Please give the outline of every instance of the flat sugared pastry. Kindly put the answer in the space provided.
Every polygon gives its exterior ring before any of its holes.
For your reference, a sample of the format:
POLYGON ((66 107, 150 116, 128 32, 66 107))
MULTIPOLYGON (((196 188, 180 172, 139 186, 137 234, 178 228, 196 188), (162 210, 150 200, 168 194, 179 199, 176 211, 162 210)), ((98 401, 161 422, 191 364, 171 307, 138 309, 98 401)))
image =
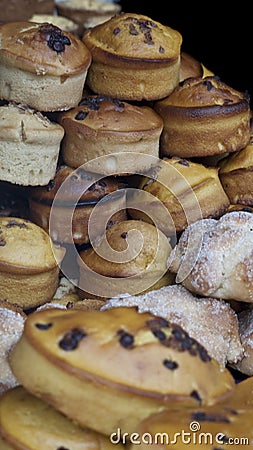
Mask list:
POLYGON ((179 32, 144 15, 123 12, 103 23, 84 32, 82 40, 92 53, 92 60, 87 77, 87 85, 96 93, 112 96, 124 100, 136 101, 161 99, 170 94, 175 88, 179 82, 180 62, 180 53, 182 41, 182 37, 179 32))
MULTIPOLYGON (((27 392, 23 387, 19 386, 8 391, 0 399, 0 435, 10 447, 11 449, 34 450, 65 450, 69 449, 74 450, 113 450, 113 443, 105 436, 87 428, 81 428, 58 411, 41 400, 27 392)), ((122 444, 119 444, 119 450, 123 449, 122 444)), ((6 448, 1 446, 1 450, 6 448)))
POLYGON ((250 107, 249 96, 234 89, 215 76, 208 76, 206 77, 195 77, 189 78, 181 82, 170 95, 155 104, 154 109, 162 116, 164 123, 164 128, 161 137, 161 156, 178 156, 186 158, 199 157, 206 157, 216 155, 220 155, 241 150, 248 144, 250 136, 250 107))
POLYGON ((202 296, 220 298, 230 300, 235 300, 249 303, 253 302, 253 274, 252 270, 253 250, 253 214, 243 211, 234 211, 224 214, 219 220, 213 219, 202 219, 190 225, 183 231, 177 244, 173 249, 168 260, 168 267, 172 272, 177 273, 176 282, 181 283, 192 292, 202 296))
POLYGON ((109 435, 120 427, 121 432, 133 433, 141 420, 153 413, 169 408, 177 409, 197 405, 212 405, 232 395, 235 385, 232 375, 211 358, 203 347, 180 327, 149 313, 139 314, 135 308, 126 308, 122 307, 104 311, 92 311, 48 309, 30 314, 25 323, 24 333, 12 352, 10 364, 13 372, 21 384, 31 393, 44 400, 81 425, 109 435))
POLYGON ((24 309, 28 309, 45 303, 52 298, 58 286, 59 278, 60 264, 64 255, 64 249, 52 244, 49 234, 40 227, 26 219, 10 217, 0 217, 0 300, 5 300, 12 304, 17 305, 24 309))
POLYGON ((10 22, 0 26, 0 69, 1 73, 0 84, 0 98, 10 101, 28 104, 32 108, 42 111, 52 111, 65 110, 75 106, 81 99, 88 68, 91 62, 90 52, 80 39, 73 34, 63 31, 51 23, 33 23, 28 21, 20 22, 10 22))

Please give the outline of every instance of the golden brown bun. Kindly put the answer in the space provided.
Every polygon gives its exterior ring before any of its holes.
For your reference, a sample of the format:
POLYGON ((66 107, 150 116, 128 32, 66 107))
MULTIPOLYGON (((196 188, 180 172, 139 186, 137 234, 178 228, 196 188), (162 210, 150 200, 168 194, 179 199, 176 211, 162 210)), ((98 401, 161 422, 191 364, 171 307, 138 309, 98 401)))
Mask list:
POLYGON ((92 61, 87 78, 87 84, 94 92, 127 100, 153 100, 162 98, 170 94, 179 82, 180 60, 180 53, 182 37, 178 31, 159 23, 144 15, 129 13, 122 13, 113 17, 104 23, 85 31, 82 39, 92 53, 92 61))
POLYGON ((253 226, 253 214, 242 211, 234 211, 223 215, 219 220, 211 219, 206 219, 200 220, 188 226, 183 232, 177 245, 173 248, 168 261, 168 268, 173 272, 177 273, 176 282, 180 282, 192 292, 202 296, 236 300, 248 303, 253 303, 253 287, 252 268, 253 246, 252 234, 253 226))
POLYGON ((111 177, 99 178, 88 173, 80 168, 76 171, 72 168, 68 166, 63 165, 58 168, 55 176, 47 186, 31 188, 29 190, 29 219, 50 233, 54 241, 68 243, 74 242, 78 244, 89 243, 89 232, 88 227, 90 216, 95 207, 101 199, 106 200, 106 196, 108 196, 105 207, 100 209, 100 221, 104 221, 106 226, 107 218, 110 220, 110 224, 115 223, 126 219, 126 198, 125 193, 121 188, 125 186, 120 179, 111 177), (73 210, 73 215, 70 225, 66 218, 71 207, 73 210), (54 220, 50 228, 50 223, 52 208, 52 204, 54 209, 54 220), (109 195, 118 192, 115 197, 109 195))
POLYGON ((201 63, 195 58, 191 55, 186 52, 182 51, 181 53, 180 70, 180 82, 181 82, 187 78, 192 77, 203 77, 203 67, 201 63))
POLYGON ((253 175, 253 134, 250 143, 245 148, 234 154, 228 156, 219 162, 220 169, 219 176, 224 189, 228 196, 232 204, 237 204, 237 203, 250 206, 253 206, 253 195, 252 191, 253 175))
POLYGON ((240 340, 238 322, 237 316, 228 303, 222 300, 218 300, 211 298, 200 298, 194 295, 181 285, 169 285, 143 295, 113 298, 109 300, 102 306, 102 310, 117 307, 137 307, 140 313, 146 312, 150 312, 182 327, 190 336, 198 341, 207 351, 209 355, 218 361, 224 368, 228 362, 231 363, 240 361, 243 356, 243 347, 240 340))
POLYGON ((0 217, 0 299, 27 309, 45 303, 54 295, 58 285, 59 268, 58 263, 60 263, 64 253, 64 250, 55 246, 52 249, 52 243, 49 235, 41 228, 35 224, 25 219, 9 217, 0 217))
MULTIPOLYGON (((0 434, 14 449, 31 450, 29 449, 44 450, 68 449, 75 450, 87 450, 91 448, 95 450, 112 450, 113 445, 108 438, 87 428, 81 428, 52 407, 29 393, 23 387, 19 386, 6 392, 0 399, 0 434)), ((119 444, 121 450, 123 449, 122 444, 119 444)))
POLYGON ((205 450, 217 449, 221 450, 227 448, 238 448, 242 449, 248 446, 252 446, 253 438, 252 424, 253 416, 253 407, 235 407, 228 402, 223 405, 217 405, 209 407, 201 407, 176 411, 167 411, 152 415, 141 423, 136 430, 137 439, 128 446, 132 450, 135 448, 138 439, 138 448, 143 449, 154 449, 154 441, 160 450, 170 447, 180 450, 185 447, 189 449, 205 450))
POLYGON ((226 210, 229 205, 229 200, 222 186, 218 176, 218 169, 215 167, 207 167, 202 164, 188 160, 175 157, 170 158, 164 158, 154 170, 154 178, 151 171, 149 177, 144 177, 140 183, 139 189, 143 190, 143 194, 137 191, 134 195, 128 210, 132 218, 138 218, 149 222, 153 220, 160 229, 167 235, 169 235, 176 231, 177 233, 182 231, 190 224, 202 218, 213 217, 218 217, 226 210), (160 202, 166 209, 161 209, 160 202), (151 195, 147 196, 146 193, 151 195))
POLYGON ((244 94, 232 88, 214 76, 210 76, 204 78, 200 77, 187 79, 177 86, 171 95, 155 104, 154 109, 162 116, 164 123, 164 128, 161 137, 161 145, 160 150, 162 156, 198 157, 202 157, 233 152, 240 150, 248 144, 250 136, 250 109, 249 98, 244 94))
POLYGON ((24 327, 24 323, 26 319, 26 316, 21 308, 17 306, 11 304, 5 301, 0 301, 0 394, 5 391, 19 384, 13 374, 9 365, 9 354, 13 347, 22 335, 24 327))
POLYGON ((62 33, 61 29, 49 23, 34 23, 28 22, 11 22, 0 26, 0 36, 1 40, 0 55, 1 80, 0 85, 0 95, 3 99, 27 104, 32 108, 42 111, 64 110, 73 107, 81 100, 82 92, 86 77, 88 68, 91 62, 91 54, 85 45, 73 34, 66 32, 62 33))
POLYGON ((95 245, 86 250, 80 252, 80 259, 78 263, 80 267, 80 275, 79 286, 84 292, 92 293, 96 292, 98 296, 112 297, 120 293, 130 293, 134 294, 142 292, 158 281, 167 271, 166 262, 171 250, 171 246, 169 241, 164 234, 153 225, 137 220, 125 220, 111 226, 95 245), (98 274, 99 285, 94 289, 93 278, 89 274, 89 268, 93 273, 98 274))
POLYGON ((159 141, 163 126, 162 118, 149 106, 138 106, 102 95, 83 98, 79 106, 59 115, 59 122, 65 130, 65 135, 62 144, 62 157, 65 163, 74 168, 87 163, 86 170, 104 175, 138 173, 148 169, 150 165, 149 159, 145 159, 146 154, 155 158, 159 158, 159 141))
POLYGON ((0 162, 0 179, 11 183, 25 186, 32 185, 44 185, 48 183, 50 179, 54 177, 60 150, 60 145, 64 134, 64 130, 62 126, 54 122, 50 121, 47 117, 25 105, 10 103, 8 105, 0 106, 0 143, 1 147, 0 162))
POLYGON ((139 314, 135 308, 115 308, 107 311, 90 311, 49 309, 31 314, 26 321, 24 333, 11 353, 11 367, 16 377, 27 390, 51 404, 81 425, 109 435, 120 427, 122 432, 133 432, 140 421, 152 413, 168 408, 176 409, 182 407, 200 404, 213 404, 231 395, 235 386, 234 379, 227 369, 222 369, 216 361, 211 359, 204 348, 181 328, 149 313, 139 314))

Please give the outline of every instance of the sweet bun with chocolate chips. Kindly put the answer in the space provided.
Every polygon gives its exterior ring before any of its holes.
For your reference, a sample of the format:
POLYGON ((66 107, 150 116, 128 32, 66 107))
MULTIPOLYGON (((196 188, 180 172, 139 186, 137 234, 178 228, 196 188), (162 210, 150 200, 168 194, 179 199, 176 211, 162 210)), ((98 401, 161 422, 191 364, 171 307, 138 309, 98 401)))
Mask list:
POLYGON ((215 76, 208 76, 206 77, 194 77, 186 79, 179 84, 169 96, 155 103, 154 108, 161 116, 164 122, 164 126, 161 138, 161 156, 178 156, 186 158, 203 157, 226 154, 241 150, 248 144, 250 137, 250 105, 248 96, 234 89, 215 76))
POLYGON ((212 217, 215 218, 223 214, 229 206, 229 200, 223 188, 218 175, 218 168, 214 167, 209 167, 197 162, 176 157, 169 158, 164 156, 157 166, 153 177, 151 169, 149 177, 143 177, 139 184, 139 188, 143 193, 139 191, 134 192, 131 201, 131 205, 128 209, 130 216, 135 219, 141 219, 149 222, 155 219, 158 227, 167 235, 173 234, 174 230, 178 233, 183 231, 188 225, 202 218, 212 217), (165 207, 167 214, 165 214, 161 208, 160 203, 165 207), (167 220, 169 215, 172 220, 167 220))
POLYGON ((0 98, 21 103, 26 103, 31 107, 40 111, 53 111, 64 110, 74 107, 81 99, 88 68, 91 62, 91 54, 82 41, 71 33, 65 32, 51 23, 19 22, 11 22, 0 26, 0 68, 1 72, 0 87, 0 98))
POLYGON ((253 214, 243 211, 235 211, 224 214, 220 219, 205 219, 199 220, 189 226, 183 231, 177 244, 173 249, 168 260, 168 269, 176 274, 176 282, 181 283, 193 293, 207 297, 221 298, 228 300, 234 300, 249 303, 253 303, 253 284, 252 269, 253 247, 253 214))
POLYGON ((49 301, 56 291, 59 280, 59 266, 64 254, 64 249, 53 245, 49 235, 41 228, 28 220, 19 218, 7 217, 0 217, 0 300, 5 300, 12 304, 17 305, 24 309, 28 309, 40 305, 49 301))
POLYGON ((60 151, 60 146, 64 133, 64 129, 60 124, 50 121, 47 117, 25 105, 11 103, 0 107, 0 180, 6 181, 10 183, 25 186, 32 185, 46 185, 54 176, 56 171, 57 163, 60 151))
POLYGON ((79 106, 59 115, 59 122, 65 130, 65 135, 62 144, 62 157, 65 163, 72 167, 77 168, 85 163, 88 171, 106 175, 140 173, 150 168, 150 160, 145 158, 145 154, 155 158, 159 158, 159 141, 163 127, 163 122, 160 116, 150 107, 133 105, 114 98, 99 95, 83 98, 79 106))
POLYGON ((84 32, 82 40, 92 53, 92 60, 87 77, 87 84, 93 92, 111 96, 124 100, 137 101, 146 100, 150 101, 163 98, 171 93, 179 83, 180 63, 180 53, 182 41, 182 36, 178 31, 153 20, 145 15, 123 12, 103 23, 84 32))
MULTIPOLYGON (((58 169, 55 176, 46 186, 36 187, 31 187, 28 192, 29 210, 29 219, 49 233, 54 241, 64 243, 89 244, 89 231, 88 226, 90 217, 92 212, 101 199, 103 199, 103 206, 101 206, 99 219, 104 223, 110 225, 127 219, 126 208, 126 197, 124 189, 125 185, 119 178, 113 177, 108 177, 102 178, 94 177, 80 168, 75 171, 72 167, 61 165, 58 169), (66 218, 68 212, 72 208, 73 214, 70 225, 66 218), (53 205, 54 211, 54 220, 50 228, 50 216, 53 205), (65 191, 62 194, 57 197, 57 193, 61 189, 65 191), (67 189, 62 185, 67 182, 67 189)), ((98 228, 96 233, 99 233, 99 223, 93 224, 98 228)))
MULTIPOLYGON (((41 450, 68 450, 66 449, 76 450, 93 448, 95 450, 113 450, 113 443, 105 436, 87 428, 82 428, 66 417, 54 408, 28 392, 22 386, 18 386, 5 393, 0 399, 0 435, 10 447, 12 449, 17 449, 28 450, 32 449, 41 450)), ((123 450, 123 445, 119 443, 119 449, 123 450)), ((1 450, 6 448, 1 446, 1 450)))
POLYGON ((81 425, 110 436, 119 426, 122 432, 132 433, 140 421, 152 413, 167 409, 175 409, 197 405, 210 405, 222 400, 231 395, 235 386, 234 379, 228 370, 223 368, 211 358, 203 347, 180 327, 148 313, 139 314, 135 308, 115 308, 107 311, 91 311, 50 309, 30 314, 26 321, 23 335, 11 353, 11 367, 20 384, 30 392, 53 406, 68 417, 81 425))

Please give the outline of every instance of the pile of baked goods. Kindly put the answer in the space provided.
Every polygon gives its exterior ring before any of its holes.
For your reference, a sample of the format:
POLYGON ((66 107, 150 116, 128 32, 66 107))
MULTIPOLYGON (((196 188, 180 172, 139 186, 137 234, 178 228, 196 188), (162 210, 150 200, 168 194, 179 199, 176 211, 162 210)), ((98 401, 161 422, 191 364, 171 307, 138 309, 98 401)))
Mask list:
POLYGON ((31 12, 47 14, 45 21, 29 17, 13 19, 10 8, 0 29, 0 443, 0 449, 73 450, 87 448, 110 449, 114 446, 152 445, 161 432, 167 438, 158 444, 182 448, 182 430, 187 429, 192 446, 221 449, 228 445, 253 444, 252 420, 253 416, 253 214, 253 196, 251 186, 253 159, 253 137, 249 96, 228 85, 182 49, 183 36, 176 30, 142 14, 124 13, 116 3, 89 1, 90 14, 81 15, 81 0, 65 0, 54 4, 55 17, 63 16, 78 23, 78 32, 50 20, 51 9, 31 12), (210 437, 208 442, 198 442, 200 430, 210 437), (96 5, 102 16, 89 22, 96 5))

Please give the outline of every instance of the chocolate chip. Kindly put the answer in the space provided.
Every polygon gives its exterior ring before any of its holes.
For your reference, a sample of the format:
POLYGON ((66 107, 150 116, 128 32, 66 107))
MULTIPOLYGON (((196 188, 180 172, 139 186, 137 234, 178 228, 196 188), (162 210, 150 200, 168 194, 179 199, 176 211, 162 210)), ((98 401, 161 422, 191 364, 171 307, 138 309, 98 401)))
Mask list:
POLYGON ((83 120, 87 117, 88 113, 87 111, 82 110, 78 112, 75 116, 75 120, 83 120))
POLYGON ((53 324, 51 323, 37 323, 35 324, 36 328, 38 328, 39 330, 43 330, 41 331, 47 330, 52 327, 53 324))
POLYGON ((55 185, 55 181, 54 180, 50 180, 47 186, 47 191, 49 192, 53 189, 55 185))
POLYGON ((165 339, 166 339, 166 335, 163 331, 159 329, 154 329, 156 330, 152 330, 153 333, 156 338, 161 341, 165 339))
POLYGON ((66 351, 71 351, 77 348, 80 341, 85 337, 86 337, 86 333, 82 330, 77 328, 73 328, 73 329, 66 333, 63 337, 59 342, 59 347, 66 351))
POLYGON ((178 368, 178 363, 174 361, 165 359, 163 362, 163 365, 168 369, 173 371, 174 370, 178 368))
POLYGON ((210 91, 213 89, 213 83, 212 85, 211 81, 207 80, 206 79, 203 83, 204 86, 206 86, 207 90, 210 91))
POLYGON ((230 420, 225 416, 221 414, 217 413, 218 414, 211 413, 207 413, 203 411, 198 411, 191 414, 192 421, 193 420, 195 420, 200 422, 204 421, 205 422, 215 422, 230 423, 230 420))
POLYGON ((180 159, 178 162, 178 163, 187 167, 191 166, 190 165, 188 161, 184 159, 180 159))
POLYGON ((6 245, 6 241, 2 238, 0 238, 0 246, 2 247, 6 245))
POLYGON ((26 224, 23 222, 21 222, 21 223, 17 221, 14 219, 12 220, 11 220, 7 223, 6 228, 8 228, 15 227, 15 226, 19 228, 28 228, 26 224))
POLYGON ((121 232, 121 237, 124 239, 128 238, 127 237, 127 232, 123 232, 122 234, 121 232))
POLYGON ((164 53, 165 51, 164 47, 160 46, 159 49, 159 53, 164 53))
POLYGON ((123 330, 119 330, 117 334, 118 334, 120 338, 119 340, 120 344, 122 347, 130 349, 133 348, 134 341, 134 337, 129 333, 123 330))
POLYGON ((115 35, 119 34, 121 30, 120 29, 118 26, 117 29, 116 27, 113 31, 114 36, 115 35))
POLYGON ((193 390, 190 395, 190 396, 196 400, 201 404, 202 402, 202 400, 199 394, 196 390, 193 390))
POLYGON ((39 27, 39 31, 44 37, 44 38, 47 42, 48 47, 53 50, 59 53, 64 51, 66 45, 71 45, 71 42, 69 38, 63 34, 61 29, 56 26, 52 24, 44 24, 39 27))

